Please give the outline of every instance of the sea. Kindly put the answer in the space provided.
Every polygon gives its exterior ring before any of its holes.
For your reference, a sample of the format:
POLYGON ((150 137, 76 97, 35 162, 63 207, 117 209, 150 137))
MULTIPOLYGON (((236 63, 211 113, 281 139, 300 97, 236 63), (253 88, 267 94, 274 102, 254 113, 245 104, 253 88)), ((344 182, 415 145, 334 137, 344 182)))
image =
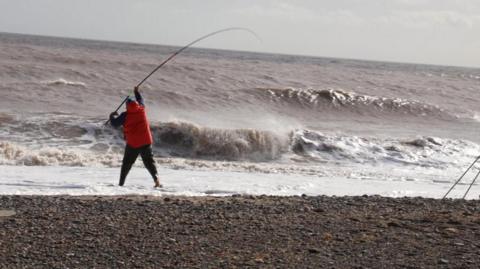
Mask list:
MULTIPOLYGON (((125 144, 122 130, 105 124, 109 116, 141 80, 180 47, 0 33, 0 195, 153 195, 222 196, 237 195, 376 195, 392 197, 415 196, 441 199, 480 154, 480 68, 471 68, 260 53, 197 48, 190 48, 182 52, 151 76, 141 87, 154 139, 153 147, 163 189, 153 189, 153 181, 139 159, 122 187, 117 186, 125 144)), ((480 187, 474 180, 480 170, 475 164, 459 182, 448 197, 461 198, 473 182, 466 199, 479 199, 480 187)))

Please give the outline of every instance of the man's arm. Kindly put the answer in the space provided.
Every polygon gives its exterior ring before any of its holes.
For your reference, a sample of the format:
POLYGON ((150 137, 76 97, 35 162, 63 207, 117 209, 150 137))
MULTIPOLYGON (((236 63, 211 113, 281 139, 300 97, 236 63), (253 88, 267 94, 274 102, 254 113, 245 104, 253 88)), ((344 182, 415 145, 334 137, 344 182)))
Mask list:
POLYGON ((145 106, 144 103, 143 97, 141 95, 139 91, 139 89, 140 88, 136 87, 134 88, 134 92, 136 100, 140 105, 145 106))
POLYGON ((126 113, 125 112, 121 113, 118 117, 114 117, 119 114, 116 112, 112 112, 110 115, 110 122, 113 127, 118 127, 124 124, 125 122, 126 117, 126 113))

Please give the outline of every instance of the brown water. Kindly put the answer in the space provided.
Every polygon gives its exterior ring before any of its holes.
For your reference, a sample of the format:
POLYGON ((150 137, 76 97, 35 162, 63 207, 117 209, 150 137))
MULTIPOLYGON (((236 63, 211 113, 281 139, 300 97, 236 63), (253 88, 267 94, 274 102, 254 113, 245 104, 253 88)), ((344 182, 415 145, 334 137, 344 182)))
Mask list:
MULTIPOLYGON (((156 141, 156 150, 159 155, 199 159, 286 162, 296 161, 320 163, 333 160, 343 162, 367 163, 385 162, 427 166, 458 165, 457 160, 475 155, 479 142, 478 101, 480 97, 480 69, 405 64, 198 49, 189 49, 177 57, 149 79, 142 87, 156 141)), ((51 163, 65 165, 107 164, 121 154, 123 144, 120 131, 106 128, 102 124, 134 86, 177 48, 163 46, 6 34, 0 34, 0 153, 3 163, 25 163, 25 152, 33 152, 34 156, 53 158, 51 163), (61 151, 52 154, 52 148, 61 151)), ((43 164, 30 155, 29 162, 43 164)))

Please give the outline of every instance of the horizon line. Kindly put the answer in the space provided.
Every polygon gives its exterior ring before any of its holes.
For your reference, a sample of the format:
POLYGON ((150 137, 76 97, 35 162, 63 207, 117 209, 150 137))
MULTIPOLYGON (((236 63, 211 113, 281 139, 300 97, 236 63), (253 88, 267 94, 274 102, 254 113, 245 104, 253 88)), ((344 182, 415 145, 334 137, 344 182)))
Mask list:
MULTIPOLYGON (((259 54, 276 55, 291 56, 313 58, 333 59, 349 61, 358 61, 380 63, 384 63, 406 65, 414 65, 429 66, 455 68, 480 69, 480 66, 459 65, 439 64, 420 62, 406 62, 391 60, 370 59, 352 58, 337 56, 331 56, 315 55, 296 53, 275 52, 259 51, 235 49, 230 49, 211 47, 206 47, 192 46, 192 48, 210 50, 216 50, 236 52, 259 54)), ((0 31, 0 34, 22 35, 29 36, 53 38, 99 42, 106 42, 141 45, 156 46, 181 47, 184 45, 163 44, 146 42, 142 42, 127 40, 114 40, 91 38, 87 37, 65 36, 54 35, 11 32, 0 31)))

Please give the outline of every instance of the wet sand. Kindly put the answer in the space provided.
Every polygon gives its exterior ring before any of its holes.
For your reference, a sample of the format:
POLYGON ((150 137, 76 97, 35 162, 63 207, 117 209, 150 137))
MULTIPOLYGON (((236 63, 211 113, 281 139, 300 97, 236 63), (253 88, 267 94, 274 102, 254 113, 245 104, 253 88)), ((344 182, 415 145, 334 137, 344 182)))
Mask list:
POLYGON ((480 201, 449 200, 445 201, 419 198, 386 198, 377 196, 349 197, 280 197, 260 196, 208 197, 155 197, 133 196, 110 197, 30 196, 0 196, 0 209, 4 214, 0 214, 0 268, 231 268, 468 268, 477 268, 480 263, 480 201))

